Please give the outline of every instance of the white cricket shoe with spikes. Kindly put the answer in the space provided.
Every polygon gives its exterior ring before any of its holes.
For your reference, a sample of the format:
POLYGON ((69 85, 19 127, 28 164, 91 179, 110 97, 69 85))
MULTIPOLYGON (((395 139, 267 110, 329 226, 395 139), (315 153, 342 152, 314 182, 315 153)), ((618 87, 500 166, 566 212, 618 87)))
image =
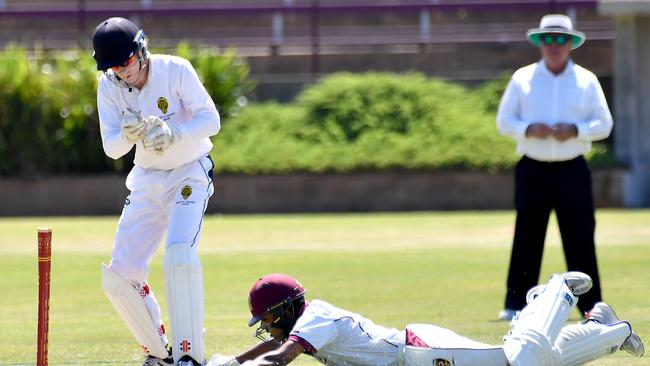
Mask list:
POLYGON ((581 272, 574 271, 572 272, 567 272, 562 275, 564 278, 567 285, 572 292, 574 296, 579 296, 584 294, 592 288, 593 284, 592 280, 590 276, 586 274, 581 272))
MULTIPOLYGON (((594 306, 586 315, 587 319, 599 322, 599 323, 607 325, 613 324, 621 322, 611 306, 603 302, 597 302, 594 306)), ((645 351, 644 346, 639 336, 632 330, 630 325, 631 334, 623 343, 620 349, 625 351, 636 357, 642 357, 645 351)))
POLYGON ((511 309, 505 309, 501 311, 500 311, 498 315, 498 320, 505 321, 512 321, 517 315, 519 311, 511 309))
MULTIPOLYGON (((591 277, 584 273, 575 271, 567 272, 561 275, 563 276, 567 285, 571 291, 574 296, 579 296, 587 292, 592 288, 593 284, 591 277)), ((526 302, 529 304, 540 294, 543 292, 546 286, 545 284, 541 284, 531 288, 527 293, 526 298, 526 302)))

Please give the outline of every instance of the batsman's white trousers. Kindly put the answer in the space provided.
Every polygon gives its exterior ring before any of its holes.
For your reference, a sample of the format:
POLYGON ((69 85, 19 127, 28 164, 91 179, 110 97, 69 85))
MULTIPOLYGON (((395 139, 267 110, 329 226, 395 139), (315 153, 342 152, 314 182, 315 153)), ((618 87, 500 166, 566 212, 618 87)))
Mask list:
POLYGON ((423 366, 427 365, 438 366, 450 366, 454 365, 461 366, 479 365, 484 366, 507 366, 508 362, 501 347, 486 344, 472 340, 447 329, 433 325, 423 324, 411 324, 406 327, 406 344, 403 352, 400 352, 399 359, 403 356, 404 360, 399 360, 399 365, 412 366, 423 366))
POLYGON ((126 185, 130 192, 126 200, 118 225, 113 247, 110 268, 125 278, 138 283, 144 283, 148 275, 150 263, 165 234, 167 235, 165 247, 178 244, 190 246, 191 250, 198 251, 204 214, 209 198, 213 194, 212 173, 213 163, 208 156, 170 171, 134 167, 127 178, 126 185))

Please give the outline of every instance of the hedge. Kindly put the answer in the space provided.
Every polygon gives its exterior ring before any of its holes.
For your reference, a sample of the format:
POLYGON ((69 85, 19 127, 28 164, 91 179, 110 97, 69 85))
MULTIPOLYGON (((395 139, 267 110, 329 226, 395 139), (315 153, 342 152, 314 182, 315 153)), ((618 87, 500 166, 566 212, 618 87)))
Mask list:
MULTIPOLYGON (((181 44, 175 52, 191 61, 222 115, 222 132, 213 139, 216 147, 212 154, 220 172, 245 174, 301 172, 340 172, 392 170, 472 169, 494 171, 511 168, 517 160, 513 141, 499 134, 495 125, 495 112, 509 76, 504 76, 475 88, 429 78, 417 73, 403 75, 383 73, 350 74, 344 73, 331 75, 304 89, 293 103, 282 105, 274 103, 248 104, 246 99, 254 86, 249 77, 249 68, 234 52, 181 44)), ((93 60, 88 51, 76 50, 49 53, 10 46, 0 53, 0 148, 0 176, 23 176, 127 171, 132 164, 133 152, 116 162, 107 158, 102 150, 95 99, 97 74, 93 60)), ((596 165, 607 165, 614 161, 606 144, 595 145, 589 158, 596 165)))
MULTIPOLYGON (((303 91, 291 105, 268 103, 249 106, 239 115, 227 121, 220 135, 215 139, 216 147, 213 153, 219 172, 244 174, 302 172, 351 172, 355 171, 456 169, 494 171, 512 168, 519 158, 515 153, 515 143, 509 138, 500 135, 496 128, 495 116, 499 101, 508 79, 504 77, 472 89, 456 84, 428 78, 420 74, 403 75, 379 73, 355 74, 342 73, 329 76, 303 91)), ((588 158, 601 165, 612 163, 613 159, 606 145, 597 144, 588 158)))

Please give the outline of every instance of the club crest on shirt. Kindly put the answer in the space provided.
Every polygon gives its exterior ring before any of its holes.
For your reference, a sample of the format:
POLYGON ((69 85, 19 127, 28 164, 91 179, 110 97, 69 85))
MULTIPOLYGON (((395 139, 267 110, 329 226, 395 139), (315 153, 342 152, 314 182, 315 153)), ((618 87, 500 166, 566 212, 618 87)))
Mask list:
POLYGON ((449 361, 444 359, 435 359, 433 363, 433 366, 450 366, 453 364, 449 361))
POLYGON ((186 185, 182 188, 181 193, 181 194, 184 200, 186 200, 190 197, 192 193, 192 189, 191 186, 187 185, 186 185))
POLYGON ((169 106, 168 101, 165 97, 159 97, 157 101, 157 107, 164 113, 162 114, 166 114, 169 106))

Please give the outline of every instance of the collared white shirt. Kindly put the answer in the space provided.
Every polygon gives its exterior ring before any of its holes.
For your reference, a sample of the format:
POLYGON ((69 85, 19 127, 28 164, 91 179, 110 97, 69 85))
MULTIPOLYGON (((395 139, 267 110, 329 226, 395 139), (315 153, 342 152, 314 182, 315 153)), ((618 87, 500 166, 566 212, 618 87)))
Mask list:
POLYGON ((105 154, 114 159, 118 159, 130 151, 134 145, 121 137, 121 122, 123 113, 129 113, 129 109, 135 111, 141 111, 145 118, 154 115, 171 125, 178 126, 183 138, 171 146, 161 154, 145 150, 140 140, 136 144, 135 165, 147 169, 171 170, 204 157, 214 147, 209 138, 220 131, 220 117, 214 103, 202 84, 190 62, 177 56, 161 55, 151 55, 148 80, 141 90, 134 88, 123 88, 116 85, 102 75, 99 80, 97 98, 101 134, 105 154))
POLYGON ((512 77, 501 100, 497 116, 497 127, 502 134, 512 137, 517 143, 517 153, 541 161, 566 161, 587 153, 591 148, 591 142, 609 137, 613 124, 612 118, 604 94, 596 76, 591 72, 569 60, 565 70, 559 75, 553 74, 542 59, 540 61, 517 70, 512 77), (543 123, 551 126, 557 123, 568 123, 577 125, 578 137, 561 142, 551 137, 544 139, 525 137, 525 131, 531 123, 543 123))
POLYGON ((405 333, 396 329, 383 327, 360 315, 334 306, 322 300, 312 300, 297 321, 290 333, 289 339, 302 345, 304 349, 316 359, 324 364, 337 366, 348 365, 384 366, 398 366, 398 352, 405 343, 405 333))

